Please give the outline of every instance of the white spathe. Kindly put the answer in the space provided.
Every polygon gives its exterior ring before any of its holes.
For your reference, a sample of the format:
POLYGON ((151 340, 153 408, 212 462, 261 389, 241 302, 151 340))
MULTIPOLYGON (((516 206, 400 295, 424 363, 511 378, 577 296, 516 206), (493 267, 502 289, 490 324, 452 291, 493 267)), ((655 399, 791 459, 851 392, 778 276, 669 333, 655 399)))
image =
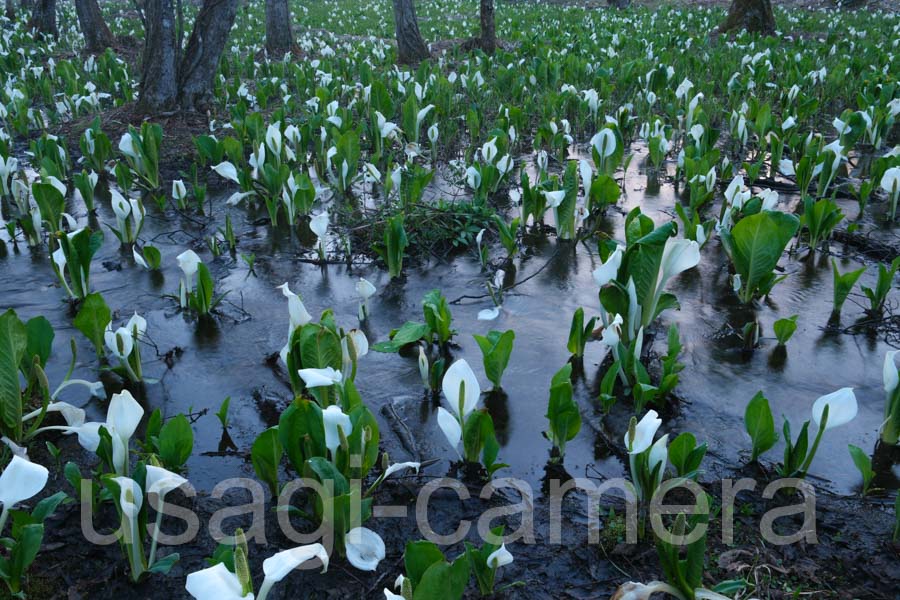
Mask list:
POLYGON ((594 270, 592 274, 595 281, 599 287, 603 287, 611 281, 615 279, 622 262, 624 254, 624 249, 620 244, 614 252, 609 255, 606 261, 601 266, 594 270))
POLYGON ((133 479, 122 476, 112 478, 119 488, 120 492, 118 502, 123 515, 134 522, 138 519, 143 503, 143 494, 139 485, 133 479))
POLYGON ((463 358, 453 363, 444 376, 442 383, 442 390, 452 410, 460 420, 464 419, 476 406, 481 394, 481 389, 473 370, 463 358))
POLYGON ((236 167, 230 162, 226 161, 211 167, 216 173, 225 178, 239 184, 240 183, 236 167))
POLYGON ((438 407, 437 419, 438 425, 450 445, 456 450, 462 438, 462 430, 459 422, 455 416, 444 408, 438 407))
POLYGON ((4 512, 12 508, 17 504, 33 497, 42 491, 46 485, 49 473, 47 468, 14 454, 12 459, 0 476, 0 503, 3 507, 4 512))
POLYGON ((151 465, 146 465, 146 481, 145 486, 148 494, 158 494, 161 504, 164 497, 170 492, 188 483, 187 479, 164 468, 151 465))
POLYGON ((652 444, 654 435, 663 422, 656 411, 651 409, 644 416, 636 425, 634 438, 632 441, 630 431, 626 433, 624 441, 629 454, 638 454, 643 452, 649 448, 652 444))
POLYGON ((512 563, 514 559, 513 555, 506 549, 505 544, 502 544, 500 548, 493 552, 488 556, 486 561, 489 568, 496 569, 512 563))
POLYGON ((263 563, 263 569, 265 576, 265 580, 275 583, 282 581, 288 574, 299 566, 317 557, 323 564, 323 572, 327 571, 329 560, 329 555, 322 544, 317 543, 301 546, 280 552, 267 559, 263 563))
POLYGON ((829 406, 829 412, 827 422, 825 425, 826 430, 834 428, 852 421, 856 417, 858 410, 857 400, 854 393, 853 388, 845 387, 826 395, 819 397, 814 403, 812 409, 812 416, 818 427, 820 425, 825 407, 829 406))
POLYGON ((341 443, 341 437, 338 428, 342 431, 345 437, 349 437, 353 430, 352 423, 350 417, 346 414, 336 405, 332 405, 322 411, 322 415, 325 434, 325 444, 330 451, 333 457, 341 443))
POLYGON ((223 563, 219 563, 212 567, 192 573, 187 576, 185 589, 195 600, 253 600, 254 596, 251 592, 243 596, 241 583, 236 575, 227 569, 223 563))
POLYGON ((357 527, 348 532, 345 537, 345 548, 348 561, 356 568, 363 571, 375 571, 380 561, 386 557, 386 548, 383 540, 376 532, 364 527, 357 527))
POLYGON ((298 374, 303 380, 307 388, 326 387, 341 383, 342 379, 342 373, 331 367, 327 367, 322 369, 312 368, 298 370, 298 374))

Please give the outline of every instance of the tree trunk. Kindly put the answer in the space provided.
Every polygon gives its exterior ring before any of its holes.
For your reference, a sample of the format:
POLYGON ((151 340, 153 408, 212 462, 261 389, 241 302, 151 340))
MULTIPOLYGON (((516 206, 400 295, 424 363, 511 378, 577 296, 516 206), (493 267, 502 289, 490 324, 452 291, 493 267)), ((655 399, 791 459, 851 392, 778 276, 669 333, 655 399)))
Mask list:
POLYGON ((203 5, 195 20, 194 27, 184 52, 178 72, 178 103, 182 108, 202 110, 209 99, 219 62, 237 13, 238 0, 204 0, 203 5))
POLYGON ((146 30, 142 66, 141 90, 139 104, 140 109, 149 112, 173 109, 176 103, 178 92, 177 83, 175 18, 173 0, 148 0, 145 5, 146 30))
POLYGON ((57 37, 58 33, 56 15, 56 0, 35 0, 33 4, 31 27, 35 29, 42 35, 47 36, 57 37))
POLYGON ((15 19, 15 15, 16 13, 14 0, 5 0, 5 13, 8 19, 13 20, 15 19))
POLYGON ((270 57, 280 57, 291 50, 294 44, 291 26, 292 26, 290 10, 287 0, 266 0, 266 48, 270 57))
POLYGON ((114 45, 114 39, 104 20, 97 0, 75 0, 75 6, 80 27, 85 41, 86 49, 90 52, 101 52, 114 45))
POLYGON ((727 17, 723 23, 715 31, 720 34, 739 29, 745 29, 750 32, 768 35, 775 34, 775 20, 770 0, 732 0, 727 17))
POLYGON ((495 20, 494 13, 494 4, 493 0, 480 0, 481 43, 481 48, 485 53, 490 55, 494 53, 496 48, 495 20))
POLYGON ((430 53, 421 36, 418 26, 413 0, 393 0, 393 4, 398 48, 398 62, 406 64, 419 62, 430 57, 430 53))

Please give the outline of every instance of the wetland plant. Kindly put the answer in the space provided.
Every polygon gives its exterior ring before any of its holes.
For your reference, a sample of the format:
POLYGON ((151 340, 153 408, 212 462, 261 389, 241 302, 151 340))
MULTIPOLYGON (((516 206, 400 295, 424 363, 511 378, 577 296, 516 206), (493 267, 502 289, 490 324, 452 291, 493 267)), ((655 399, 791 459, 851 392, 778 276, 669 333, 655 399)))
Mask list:
POLYGON ((549 399, 546 416, 550 426, 544 435, 551 441, 556 452, 554 458, 561 461, 565 455, 566 444, 577 436, 582 424, 581 414, 577 404, 574 400, 574 394, 571 380, 572 364, 567 364, 555 374, 551 382, 549 399))
POLYGON ((816 426, 817 432, 811 446, 809 444, 809 420, 804 423, 796 440, 792 439, 789 421, 784 419, 783 434, 785 443, 784 460, 777 469, 781 477, 790 477, 805 478, 817 451, 825 431, 847 423, 854 419, 858 410, 856 398, 852 388, 843 388, 832 393, 822 396, 815 401, 812 408, 812 419, 816 426))
POLYGON ((234 546, 220 545, 211 561, 213 565, 205 569, 191 573, 187 576, 185 588, 192 598, 199 600, 265 600, 274 586, 303 564, 317 558, 323 565, 323 573, 327 571, 329 560, 328 553, 322 545, 317 543, 298 547, 280 552, 266 559, 263 563, 264 578, 258 594, 254 597, 254 590, 248 558, 248 546, 242 530, 238 530, 236 536, 237 540, 234 546))
POLYGON ((900 440, 900 375, 896 363, 896 358, 900 351, 888 351, 885 356, 883 367, 883 383, 886 396, 885 407, 885 419, 880 432, 882 442, 892 445, 897 445, 900 440))
POLYGON ((132 173, 137 177, 138 183, 148 191, 153 193, 162 187, 159 172, 160 149, 163 135, 161 125, 143 122, 139 131, 130 125, 127 132, 122 135, 118 147, 132 173))
POLYGON ((593 332, 596 319, 596 317, 592 317, 585 326, 584 319, 584 310, 580 306, 575 312, 572 318, 567 346, 567 348, 571 355, 577 359, 582 359, 584 355, 585 347, 593 332))
POLYGON ((503 374, 508 365, 516 333, 512 330, 501 332, 492 330, 485 336, 475 334, 473 336, 482 353, 484 370, 488 380, 492 382, 494 391, 500 389, 503 374))
POLYGON ((135 243, 144 223, 145 210, 140 198, 124 198, 116 189, 110 190, 112 198, 112 207, 116 217, 116 226, 108 226, 123 245, 130 245, 135 243))
POLYGON ((784 250, 799 228, 800 220, 795 216, 775 211, 762 211, 756 214, 743 218, 730 230, 723 229, 720 234, 724 248, 730 259, 737 275, 735 287, 740 300, 746 304, 752 302, 754 298, 768 295, 774 286, 786 276, 776 276, 774 271, 784 250))
MULTIPOLYGON (((143 379, 143 375, 140 348, 140 344, 146 333, 147 322, 144 318, 135 313, 123 327, 113 330, 111 324, 107 324, 104 334, 104 341, 111 356, 115 357, 119 362, 119 367, 114 370, 123 375, 133 383, 140 383, 143 379)), ((102 307, 97 309, 102 311, 102 307)))
POLYGON ((778 439, 772 414, 768 400, 762 393, 758 392, 746 407, 744 418, 745 428, 751 439, 751 455, 750 462, 756 462, 760 455, 772 448, 778 439))
POLYGON ((900 268, 900 255, 889 264, 879 264, 876 285, 873 289, 863 285, 862 290, 869 301, 870 305, 868 312, 872 315, 881 315, 884 310, 888 295, 893 287, 893 281, 896 274, 900 268))
POLYGON ((197 254, 191 250, 187 250, 176 257, 179 267, 182 271, 183 275, 180 282, 178 296, 181 309, 189 308, 201 317, 208 316, 211 312, 224 298, 225 294, 215 295, 215 282, 212 277, 207 266, 203 263, 197 254))
POLYGON ((92 258, 103 244, 103 234, 99 231, 92 232, 89 228, 82 228, 69 233, 58 233, 55 238, 59 246, 51 255, 54 270, 60 282, 72 300, 83 300, 90 292, 90 271, 92 258))
POLYGON ((34 497, 45 488, 49 475, 47 468, 14 454, 0 476, 0 504, 2 508, 0 515, 0 535, 3 535, 4 529, 11 514, 13 519, 10 535, 3 538, 4 555, 0 557, 0 576, 12 597, 24 598, 23 583, 26 572, 38 556, 44 536, 44 522, 67 497, 65 493, 59 492, 38 502, 30 512, 13 510, 15 506, 34 497))
POLYGON ((432 290, 424 296, 422 304, 423 308, 424 323, 416 322, 407 322, 398 329, 392 330, 389 335, 390 340, 373 344, 372 349, 379 352, 397 352, 404 347, 422 341, 429 345, 433 343, 438 344, 441 348, 445 348, 457 331, 452 328, 452 316, 448 302, 439 290, 432 290))
POLYGON ((832 258, 833 288, 833 305, 832 316, 835 317, 839 316, 845 302, 856 283, 866 270, 865 265, 857 270, 848 272, 843 274, 839 272, 836 260, 832 258))
POLYGON ((632 417, 624 439, 625 447, 629 457, 629 465, 637 501, 643 503, 648 503, 663 480, 668 459, 668 433, 654 442, 653 439, 662 422, 656 411, 651 409, 638 421, 636 417, 632 417))
POLYGON ((463 358, 453 363, 443 376, 442 387, 444 395, 451 408, 450 412, 442 406, 438 408, 437 419, 440 428, 451 447, 458 453, 458 445, 463 442, 463 453, 459 456, 469 463, 481 462, 490 476, 499 469, 508 465, 496 462, 500 446, 496 439, 493 421, 486 409, 475 409, 482 393, 474 372, 463 358))

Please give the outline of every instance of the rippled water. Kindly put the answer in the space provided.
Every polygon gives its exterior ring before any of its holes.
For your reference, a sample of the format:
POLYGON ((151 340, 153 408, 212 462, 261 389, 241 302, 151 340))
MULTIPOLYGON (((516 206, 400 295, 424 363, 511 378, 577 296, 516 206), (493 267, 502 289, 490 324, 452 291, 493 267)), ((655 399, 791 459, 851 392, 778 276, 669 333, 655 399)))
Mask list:
MULTIPOLYGON (((364 328, 371 342, 386 339, 390 330, 409 320, 421 320, 421 296, 438 287, 449 300, 483 293, 486 277, 473 254, 408 268, 405 281, 390 283, 386 273, 371 264, 318 266, 309 262, 309 247, 297 233, 271 230, 242 208, 226 208, 218 198, 215 223, 205 224, 150 208, 141 239, 161 249, 163 269, 158 274, 138 268, 109 231, 93 265, 92 283, 114 311, 116 325, 136 311, 147 319, 150 347, 143 349, 146 376, 159 380, 139 390, 148 412, 157 407, 170 416, 184 411, 195 414, 195 452, 188 464, 190 480, 200 489, 210 489, 222 478, 254 474, 247 455, 255 436, 274 423, 291 395, 282 373, 268 359, 283 346, 287 332, 287 305, 277 286, 287 281, 314 315, 331 307, 340 326, 357 327, 355 281, 362 275, 380 290, 370 303, 371 318, 364 328), (189 246, 199 253, 228 296, 214 325, 202 325, 180 312, 174 299, 180 275, 174 258, 189 246), (256 254, 255 277, 239 257, 212 257, 203 239, 220 227, 229 212, 239 239, 239 252, 256 254), (214 413, 227 395, 232 398, 228 441, 214 413)), ((701 265, 670 283, 683 308, 663 314, 654 350, 665 353, 665 327, 677 322, 685 349, 681 359, 686 364, 677 392, 683 403, 667 414, 666 431, 690 431, 711 446, 705 467, 710 476, 731 473, 745 460, 750 441, 742 428, 745 404, 760 389, 769 397, 779 430, 782 414, 797 428, 807 418, 816 397, 844 386, 855 386, 861 412, 853 423, 828 432, 810 474, 841 492, 852 492, 860 481, 846 448, 849 442, 872 452, 883 416, 882 359, 889 347, 877 336, 840 334, 827 331, 832 292, 830 256, 810 261, 785 255, 781 263, 789 277, 755 308, 765 335, 755 353, 745 353, 735 332, 752 317, 752 309, 740 305, 730 292, 727 258, 715 239, 703 249, 701 265), (771 325, 776 319, 799 314, 798 329, 784 353, 776 347, 771 325)), ((589 317, 600 307, 591 272, 600 262, 593 245, 559 243, 554 239, 528 237, 528 255, 516 260, 516 280, 530 279, 506 293, 502 315, 494 322, 476 321, 478 311, 491 306, 490 300, 463 300, 451 306, 457 335, 453 357, 466 359, 480 375, 481 353, 470 335, 514 328, 517 340, 501 394, 485 396, 502 446, 499 458, 511 466, 501 473, 537 484, 543 476, 551 445, 542 436, 550 377, 569 360, 566 344, 571 314, 582 305, 589 317)), ((430 471, 441 474, 454 456, 436 425, 436 405, 423 396, 415 357, 370 353, 361 363, 356 385, 382 424, 382 439, 393 460, 440 458, 445 461, 430 471)), ((64 292, 57 285, 45 248, 33 251, 21 244, 0 260, 0 308, 13 307, 23 320, 42 314, 52 322, 57 334, 48 371, 51 383, 60 380, 68 365, 68 344, 73 336, 79 349, 75 376, 93 380, 99 375, 93 348, 74 327, 64 292)), ((605 354, 599 341, 588 344, 584 374, 574 385, 586 421, 580 434, 567 448, 565 466, 571 474, 623 475, 626 467, 609 453, 607 442, 620 443, 631 407, 621 403, 606 417, 595 402, 605 354)), ((624 196, 603 220, 602 229, 621 240, 625 213, 636 205, 659 223, 673 218, 676 192, 670 183, 649 187, 638 156, 629 169, 624 196)), ((75 202, 69 208, 81 225, 115 221, 111 209, 102 205, 96 220, 75 202)), ((842 271, 858 268, 861 260, 852 250, 832 244, 842 271)), ((844 308, 844 325, 864 316, 852 296, 844 308)), ((898 487, 889 460, 878 477, 880 487, 898 487)), ((94 399, 86 404, 90 419, 105 415, 105 403, 94 399)), ((61 398, 82 406, 87 401, 81 391, 68 389, 61 398)), ((876 269, 870 268, 859 283, 873 286, 876 269)), ((780 459, 780 445, 764 457, 771 462, 780 459)), ((110 393, 116 389, 115 376, 106 376, 110 393)), ((844 211, 855 216, 856 206, 848 202, 844 211)), ((783 196, 782 209, 789 209, 791 199, 783 196)))

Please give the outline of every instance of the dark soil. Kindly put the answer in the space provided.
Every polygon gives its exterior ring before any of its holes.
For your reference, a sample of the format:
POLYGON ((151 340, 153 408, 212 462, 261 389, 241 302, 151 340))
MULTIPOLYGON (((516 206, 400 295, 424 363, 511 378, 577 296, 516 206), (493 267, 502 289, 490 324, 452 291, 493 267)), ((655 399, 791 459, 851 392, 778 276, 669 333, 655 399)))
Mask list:
MULTIPOLYGON (((798 593, 815 598, 895 600, 900 581, 900 546, 888 542, 893 524, 892 508, 883 500, 839 497, 819 492, 815 506, 817 542, 777 546, 764 543, 759 536, 761 515, 777 507, 798 507, 800 499, 778 495, 772 500, 761 499, 767 476, 749 467, 731 477, 753 477, 758 481, 755 491, 739 493, 734 508, 734 544, 722 543, 721 515, 711 519, 708 536, 706 583, 710 586, 723 580, 744 579, 753 586, 744 597, 780 599, 796 598, 798 593)), ((608 517, 611 507, 618 515, 624 514, 624 502, 612 496, 601 501, 599 543, 588 543, 590 515, 585 494, 571 491, 562 502, 561 544, 549 543, 549 503, 541 498, 534 505, 534 543, 517 542, 509 545, 516 561, 499 572, 497 589, 514 582, 524 583, 497 594, 496 598, 555 599, 607 598, 624 580, 651 581, 662 577, 654 547, 648 542, 625 544, 621 519, 608 517)), ((186 574, 203 568, 217 545, 210 537, 208 526, 212 514, 227 507, 239 507, 252 502, 248 490, 233 490, 216 499, 205 493, 188 500, 178 491, 166 500, 193 510, 202 523, 198 536, 190 544, 171 549, 182 557, 168 576, 156 575, 138 584, 131 584, 119 545, 99 546, 82 541, 79 504, 62 505, 48 523, 43 548, 28 580, 28 598, 69 600, 119 598, 166 599, 187 597, 183 587, 186 574)), ((416 526, 414 503, 423 484, 442 474, 423 471, 423 475, 394 478, 376 495, 376 505, 408 506, 406 518, 378 519, 378 529, 389 551, 376 573, 360 572, 335 555, 327 575, 311 570, 295 573, 275 588, 270 598, 383 598, 382 591, 403 571, 402 550, 416 526)), ((450 534, 465 518, 473 523, 468 539, 477 544, 476 521, 485 510, 520 503, 522 498, 508 490, 497 490, 489 500, 477 499, 482 486, 474 481, 468 485, 472 499, 461 501, 453 490, 440 490, 433 495, 428 508, 432 526, 440 534, 450 534)), ((278 526, 270 498, 265 504, 265 540, 250 540, 250 563, 257 587, 261 584, 262 561, 277 551, 298 545, 287 539, 278 526)), ((802 514, 778 518, 774 527, 778 534, 791 535, 803 529, 802 514)), ((110 533, 116 525, 115 512, 107 504, 93 520, 98 533, 110 533)), ((253 518, 247 513, 225 519, 222 529, 229 534, 238 526, 249 530, 253 518)), ((506 524, 508 533, 522 526, 520 514, 493 520, 491 526, 506 524)), ((721 504, 721 487, 716 483, 703 486, 712 497, 713 515, 721 504)), ((53 469, 48 489, 72 489, 53 469)), ((183 532, 184 523, 171 518, 162 527, 172 535, 183 532)), ((453 559, 464 551, 462 544, 442 549, 453 559)), ((311 532, 311 525, 295 519, 292 523, 297 532, 311 532)), ((78 448, 71 439, 61 438, 56 443, 72 452, 78 448)), ((672 505, 690 501, 673 494, 666 501, 672 505)), ((474 583, 465 597, 478 598, 474 583)), ((160 557, 171 551, 161 546, 160 557)))

